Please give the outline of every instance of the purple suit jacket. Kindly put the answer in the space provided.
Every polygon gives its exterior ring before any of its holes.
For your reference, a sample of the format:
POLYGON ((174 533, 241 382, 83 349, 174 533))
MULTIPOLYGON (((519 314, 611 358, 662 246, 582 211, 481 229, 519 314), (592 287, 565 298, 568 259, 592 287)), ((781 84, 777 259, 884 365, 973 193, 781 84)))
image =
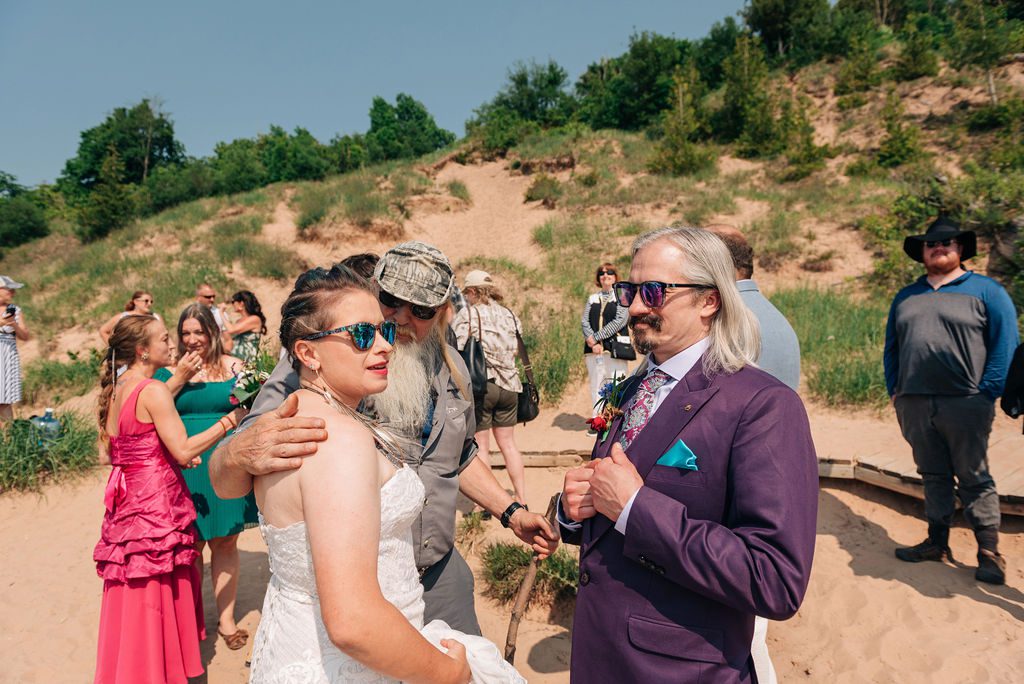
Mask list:
MULTIPOLYGON (((806 413, 798 395, 772 376, 754 367, 707 378, 699 361, 671 392, 626 452, 645 481, 634 501, 624 536, 614 529, 612 521, 599 514, 574 533, 562 527, 564 540, 581 545, 580 580, 572 634, 571 681, 576 684, 648 682, 755 682, 750 652, 754 614, 777 620, 792 617, 800 606, 809 580, 815 540, 818 491, 816 458, 806 413), (698 471, 655 464, 680 439, 696 454, 698 471)), ((621 417, 612 423, 607 440, 597 442, 592 457, 604 458, 621 433, 621 417)), ((626 401, 640 381, 632 378, 626 401)))

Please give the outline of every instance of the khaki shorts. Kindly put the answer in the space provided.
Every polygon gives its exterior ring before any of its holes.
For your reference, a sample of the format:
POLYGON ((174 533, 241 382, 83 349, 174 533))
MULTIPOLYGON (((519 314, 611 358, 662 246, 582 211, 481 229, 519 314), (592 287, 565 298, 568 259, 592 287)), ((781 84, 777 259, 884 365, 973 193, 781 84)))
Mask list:
POLYGON ((486 393, 482 403, 476 407, 477 431, 482 431, 494 427, 512 427, 517 423, 518 401, 518 393, 500 387, 488 379, 486 393))

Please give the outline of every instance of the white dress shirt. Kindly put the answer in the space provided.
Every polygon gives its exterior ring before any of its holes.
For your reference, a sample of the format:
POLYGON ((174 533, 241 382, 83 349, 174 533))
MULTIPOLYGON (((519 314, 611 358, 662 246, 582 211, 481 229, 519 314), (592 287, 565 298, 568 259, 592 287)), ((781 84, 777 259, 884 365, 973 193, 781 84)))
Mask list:
MULTIPOLYGON (((652 356, 648 355, 647 360, 648 366, 647 375, 659 368, 670 377, 655 393, 651 414, 651 418, 683 377, 690 371, 708 347, 709 341, 706 337, 668 359, 661 365, 656 364, 652 356)), ((629 512, 640 488, 632 494, 615 523, 615 529, 625 535, 629 512)), ((578 529, 581 523, 569 519, 564 513, 559 501, 557 512, 559 522, 568 529, 573 530, 578 529)))

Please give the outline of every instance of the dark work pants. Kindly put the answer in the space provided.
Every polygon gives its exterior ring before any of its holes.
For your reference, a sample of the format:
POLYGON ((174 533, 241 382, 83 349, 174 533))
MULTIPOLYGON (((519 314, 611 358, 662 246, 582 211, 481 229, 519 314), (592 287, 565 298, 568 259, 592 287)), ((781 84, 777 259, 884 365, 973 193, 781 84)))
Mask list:
POLYGON ((987 453, 988 442, 994 418, 994 401, 982 394, 965 396, 909 395, 895 397, 895 408, 903 435, 912 447, 915 464, 923 480, 926 518, 930 526, 949 527, 955 510, 954 492, 958 494, 964 509, 965 518, 974 530, 989 527, 999 528, 1000 520, 999 502, 994 481, 988 470, 987 453))
POLYGON ((475 612, 474 597, 474 577, 472 571, 457 550, 453 548, 449 553, 425 572, 421 579, 424 589, 425 612, 424 619, 426 624, 435 619, 442 620, 455 629, 467 634, 480 636, 481 632, 475 612))

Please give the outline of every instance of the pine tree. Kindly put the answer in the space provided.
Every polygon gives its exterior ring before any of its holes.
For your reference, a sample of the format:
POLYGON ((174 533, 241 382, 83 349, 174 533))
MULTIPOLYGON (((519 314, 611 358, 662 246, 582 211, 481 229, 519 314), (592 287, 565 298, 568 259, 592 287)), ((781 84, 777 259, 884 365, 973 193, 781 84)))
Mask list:
POLYGON ((954 30, 950 40, 951 60, 954 66, 959 69, 968 66, 980 68, 985 73, 988 91, 992 105, 998 105, 999 101, 993 71, 1002 57, 1013 49, 1014 37, 1011 24, 1006 21, 1006 8, 1001 4, 988 4, 980 0, 960 0, 954 15, 954 30))
POLYGON ((762 118, 765 106, 768 69, 760 41, 756 38, 749 35, 741 35, 737 40, 732 54, 723 63, 724 80, 725 84, 722 109, 720 113, 721 121, 721 132, 728 139, 738 139, 747 127, 748 120, 752 118, 762 118))
POLYGON ((124 166, 116 149, 111 145, 101 167, 97 184, 79 212, 77 233, 82 240, 86 242, 99 239, 130 222, 135 217, 135 200, 132 187, 122 182, 125 173, 124 166))
POLYGON ((887 135, 881 143, 877 159, 879 165, 886 168, 892 168, 917 159, 924 153, 920 143, 920 130, 915 126, 903 121, 903 110, 900 100, 895 91, 890 91, 887 97, 886 103, 882 110, 882 116, 887 135))
POLYGON ((926 76, 935 76, 939 69, 937 54, 933 51, 931 37, 925 32, 918 29, 912 18, 905 27, 902 38, 903 46, 895 68, 896 78, 901 81, 907 81, 926 76))
POLYGON ((651 164, 651 171, 676 175, 689 175, 713 166, 714 158, 711 151, 696 141, 706 130, 706 120, 701 103, 703 88, 696 66, 691 62, 685 68, 677 67, 674 71, 669 101, 670 107, 663 115, 664 135, 658 146, 657 154, 651 164))

